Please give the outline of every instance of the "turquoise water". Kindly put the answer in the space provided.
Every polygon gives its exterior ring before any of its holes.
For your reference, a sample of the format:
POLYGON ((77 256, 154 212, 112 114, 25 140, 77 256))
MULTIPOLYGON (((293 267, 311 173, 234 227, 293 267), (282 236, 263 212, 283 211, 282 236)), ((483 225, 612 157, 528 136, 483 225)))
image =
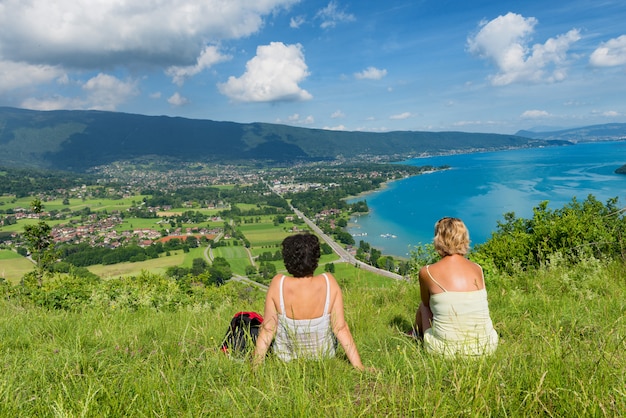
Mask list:
POLYGON ((351 220, 347 230, 354 235, 355 241, 364 240, 388 254, 405 257, 413 246, 431 242, 434 223, 444 215, 462 218, 469 228, 472 245, 486 241, 507 212, 514 212, 518 217, 531 218, 533 207, 546 200, 551 208, 560 208, 575 197, 581 201, 591 194, 603 202, 612 197, 618 197, 620 206, 626 205, 626 175, 615 174, 614 170, 626 163, 626 141, 616 142, 578 144, 572 146, 539 148, 413 159, 403 163, 414 165, 450 165, 451 169, 392 182, 387 188, 365 196, 371 213, 351 220))

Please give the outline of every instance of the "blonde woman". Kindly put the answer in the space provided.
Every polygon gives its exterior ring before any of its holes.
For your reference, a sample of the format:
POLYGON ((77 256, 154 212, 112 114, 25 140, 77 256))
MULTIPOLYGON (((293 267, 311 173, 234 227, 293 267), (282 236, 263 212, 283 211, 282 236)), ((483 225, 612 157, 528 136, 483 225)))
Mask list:
POLYGON ((469 233, 464 223, 458 218, 444 217, 435 224, 434 248, 442 258, 434 264, 422 267, 419 273, 421 300, 416 316, 416 326, 428 352, 446 355, 466 355, 473 356, 494 353, 498 343, 498 335, 493 326, 489 311, 483 272, 481 266, 468 260, 465 256, 469 249, 469 233))

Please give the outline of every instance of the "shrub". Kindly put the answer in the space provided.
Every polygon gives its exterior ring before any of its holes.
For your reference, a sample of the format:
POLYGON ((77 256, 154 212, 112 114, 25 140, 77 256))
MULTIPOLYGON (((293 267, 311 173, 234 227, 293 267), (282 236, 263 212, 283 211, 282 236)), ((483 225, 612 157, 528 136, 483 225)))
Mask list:
POLYGON ((476 247, 473 257, 482 260, 491 260, 494 266, 503 271, 510 273, 523 269, 547 265, 557 255, 570 265, 576 264, 581 260, 626 258, 626 251, 624 240, 626 233, 626 221, 623 214, 624 210, 617 207, 617 198, 609 199, 604 205, 590 194, 584 201, 580 202, 575 198, 562 208, 553 210, 548 208, 548 202, 544 201, 534 208, 532 219, 517 218, 514 213, 505 213, 503 222, 499 222, 496 230, 488 241, 476 247))

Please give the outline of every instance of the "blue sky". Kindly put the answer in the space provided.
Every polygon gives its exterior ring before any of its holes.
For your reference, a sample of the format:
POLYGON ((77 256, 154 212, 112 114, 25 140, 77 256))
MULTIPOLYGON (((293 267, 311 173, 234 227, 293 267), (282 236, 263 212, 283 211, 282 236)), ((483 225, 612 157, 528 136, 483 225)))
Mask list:
POLYGON ((311 0, 0 0, 0 105, 42 110, 63 109, 93 109, 240 122, 269 122, 312 128, 375 132, 401 130, 515 133, 519 130, 541 127, 561 128, 626 121, 626 3, 621 0, 599 1, 521 0, 513 1, 389 0, 383 1, 311 0))

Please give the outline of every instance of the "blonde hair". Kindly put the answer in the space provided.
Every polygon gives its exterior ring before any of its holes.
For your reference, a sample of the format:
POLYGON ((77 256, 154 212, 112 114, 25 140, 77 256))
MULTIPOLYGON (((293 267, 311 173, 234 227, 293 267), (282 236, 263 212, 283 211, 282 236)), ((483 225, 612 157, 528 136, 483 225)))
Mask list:
POLYGON ((469 236, 469 232, 463 221, 457 218, 445 217, 435 223, 435 234, 433 243, 436 251, 443 257, 449 255, 457 254, 464 255, 469 251, 469 247, 470 241, 469 236))

